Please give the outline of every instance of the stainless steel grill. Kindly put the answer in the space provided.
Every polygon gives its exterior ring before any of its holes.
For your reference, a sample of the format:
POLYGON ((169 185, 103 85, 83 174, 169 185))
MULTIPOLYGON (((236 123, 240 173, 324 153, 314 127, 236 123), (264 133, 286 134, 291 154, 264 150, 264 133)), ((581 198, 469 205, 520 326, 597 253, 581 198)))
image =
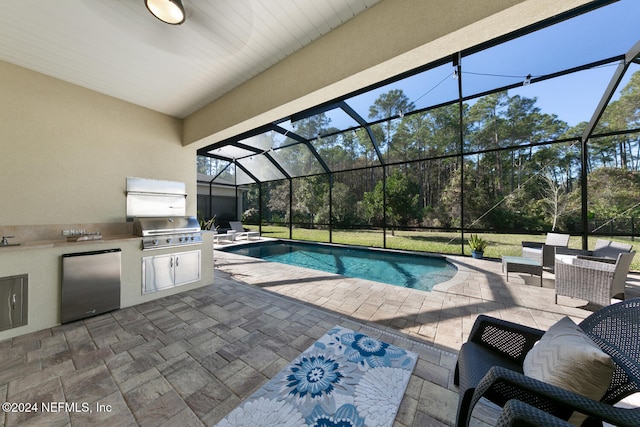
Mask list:
POLYGON ((184 217, 140 217, 134 219, 133 232, 137 235, 143 237, 142 246, 142 250, 160 249, 202 244, 202 235, 200 225, 195 217, 186 216, 184 217))

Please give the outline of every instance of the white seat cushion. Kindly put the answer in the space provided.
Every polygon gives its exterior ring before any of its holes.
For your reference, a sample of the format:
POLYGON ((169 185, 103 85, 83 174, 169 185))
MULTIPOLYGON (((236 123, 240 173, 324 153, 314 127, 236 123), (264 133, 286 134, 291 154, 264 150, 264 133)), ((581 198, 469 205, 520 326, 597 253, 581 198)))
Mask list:
MULTIPOLYGON (((583 395, 592 399, 599 401, 609 387, 615 367, 609 355, 604 352, 568 317, 564 317, 550 328, 536 345, 526 355, 523 365, 524 374, 531 377, 583 395)), ((580 414, 574 414, 569 421, 578 425, 586 418, 580 414)))
POLYGON ((564 263, 565 264, 573 264, 577 257, 576 255, 562 254, 555 254, 555 259, 564 263))

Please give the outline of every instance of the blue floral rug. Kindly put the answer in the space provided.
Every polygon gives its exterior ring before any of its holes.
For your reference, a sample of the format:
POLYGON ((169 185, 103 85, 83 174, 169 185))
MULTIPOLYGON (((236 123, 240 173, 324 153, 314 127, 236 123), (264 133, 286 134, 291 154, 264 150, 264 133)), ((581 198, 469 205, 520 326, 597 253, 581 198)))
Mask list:
POLYGON ((351 330, 336 326, 323 336, 219 423, 218 427, 294 426, 345 427, 392 426, 418 356, 414 353, 351 330))

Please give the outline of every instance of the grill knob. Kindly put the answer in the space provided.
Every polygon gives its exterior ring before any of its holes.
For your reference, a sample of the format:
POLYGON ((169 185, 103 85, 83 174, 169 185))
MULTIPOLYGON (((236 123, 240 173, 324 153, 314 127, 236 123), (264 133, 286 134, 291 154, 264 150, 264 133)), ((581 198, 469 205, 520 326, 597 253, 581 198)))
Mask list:
POLYGON ((167 238, 166 241, 166 243, 171 243, 171 238, 167 238))
POLYGON ((152 242, 153 245, 157 245, 159 244, 159 240, 157 239, 153 239, 152 242))
POLYGON ((185 240, 185 238, 184 237, 180 237, 179 240, 180 242, 184 242, 185 240))

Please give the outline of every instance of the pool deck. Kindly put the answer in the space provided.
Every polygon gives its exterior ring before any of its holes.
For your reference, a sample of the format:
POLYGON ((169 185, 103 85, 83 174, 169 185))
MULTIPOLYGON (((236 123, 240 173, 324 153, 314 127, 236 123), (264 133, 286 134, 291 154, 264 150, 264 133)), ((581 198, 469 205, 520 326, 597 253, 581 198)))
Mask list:
MULTIPOLYGON (((541 288, 540 278, 524 274, 511 274, 507 283, 500 260, 475 259, 461 256, 445 256, 459 270, 454 278, 438 285, 430 292, 420 291, 270 262, 216 250, 214 254, 216 273, 216 280, 235 281, 259 287, 271 294, 279 295, 291 301, 338 316, 345 321, 350 321, 426 344, 431 352, 438 351, 437 357, 432 353, 422 353, 394 426, 445 426, 454 424, 459 389, 453 384, 453 369, 460 346, 464 343, 478 314, 486 314, 545 330, 566 315, 578 323, 598 308, 583 301, 560 296, 556 305, 553 275, 545 270, 541 288)), ((490 404, 477 406, 473 414, 472 426, 493 425, 500 409, 490 404)), ((640 296, 640 274, 631 273, 627 281, 627 298, 640 296)))
MULTIPOLYGON (((467 336, 477 315, 481 313, 517 322, 545 330, 565 315, 577 322, 589 315, 593 309, 584 301, 560 296, 558 305, 554 303, 555 297, 553 275, 547 272, 543 273, 543 286, 540 288, 540 279, 526 274, 511 274, 507 283, 500 260, 480 260, 459 256, 446 256, 447 260, 458 268, 458 273, 449 281, 436 285, 431 293, 410 289, 303 268, 268 262, 257 259, 216 250, 214 254, 216 273, 224 273, 225 277, 261 287, 269 291, 381 328, 400 332, 447 350, 457 352, 467 336)), ((628 282, 629 288, 627 298, 640 295, 640 275, 630 274, 628 282)))
MULTIPOLYGON (((478 313, 485 313, 545 329, 566 314, 579 321, 591 312, 580 307, 584 302, 560 297, 560 304, 555 305, 551 277, 546 272, 542 289, 537 277, 514 273, 507 284, 499 260, 478 260, 462 257, 446 257, 460 269, 455 277, 429 293, 269 262, 215 250, 215 284, 0 342, 0 397, 9 402, 86 402, 110 409, 91 413, 60 411, 29 413, 0 413, 1 425, 78 425, 159 426, 164 425, 213 426, 336 324, 359 331, 420 354, 393 425, 397 427, 454 426, 459 391, 452 381, 457 353, 478 313)), ((475 408, 471 425, 475 427, 493 426, 500 408, 484 403, 475 408)), ((628 297, 640 295, 640 274, 629 275, 628 297)))

